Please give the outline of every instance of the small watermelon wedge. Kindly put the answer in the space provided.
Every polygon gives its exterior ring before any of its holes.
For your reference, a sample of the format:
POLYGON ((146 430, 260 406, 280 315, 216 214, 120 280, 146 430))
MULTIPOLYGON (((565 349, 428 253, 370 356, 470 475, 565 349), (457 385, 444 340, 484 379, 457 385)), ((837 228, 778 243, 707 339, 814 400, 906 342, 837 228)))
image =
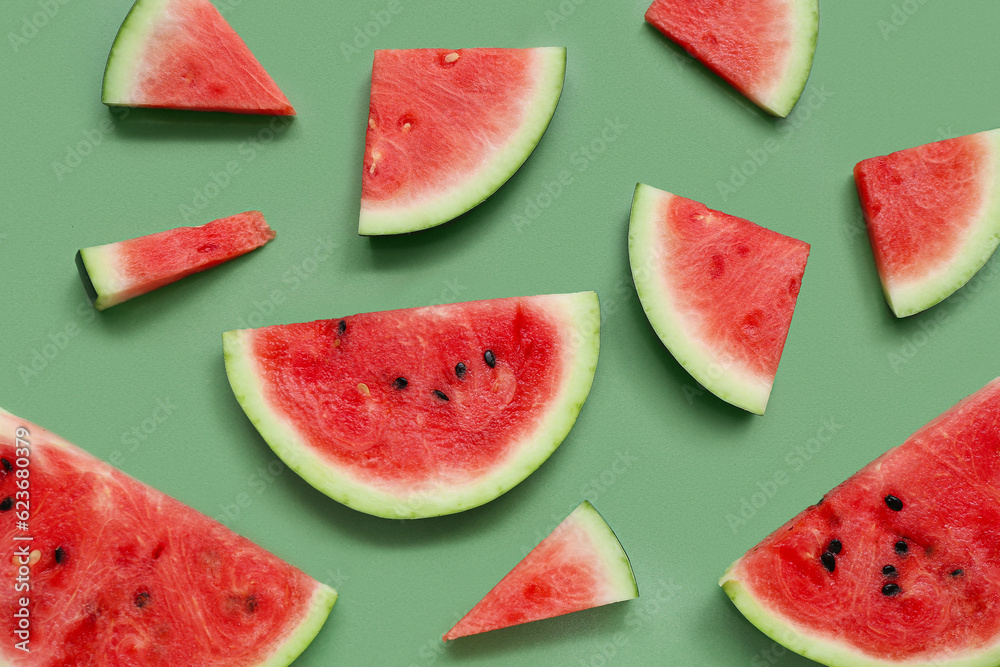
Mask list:
POLYGON ((584 501, 541 542, 450 630, 443 637, 444 641, 562 615, 596 607, 637 598, 638 590, 629 560, 614 532, 589 501, 584 501))
POLYGON ((130 477, 44 429, 0 410, 0 535, 3 541, 4 585, 0 587, 0 631, 6 639, 0 643, 0 665, 173 665, 189 667, 282 667, 291 663, 311 642, 325 622, 337 598, 337 592, 204 515, 130 477))
POLYGON ((728 569, 719 583, 745 617, 775 641, 815 661, 835 667, 937 666, 942 667, 994 667, 1000 663, 1000 378, 927 424, 900 446, 886 452, 751 549, 728 569))
POLYGON ((114 243, 81 249, 76 256, 76 263, 85 288, 95 308, 102 310, 240 256, 262 246, 275 237, 275 233, 268 225, 259 211, 251 211, 210 222, 198 227, 182 227, 114 243))
POLYGON ((539 467, 566 438, 590 390, 598 359, 600 314, 596 293, 586 293, 510 298, 361 314, 339 319, 226 332, 223 336, 226 370, 236 398, 270 447, 305 480, 330 497, 357 510, 382 517, 408 519, 449 514, 476 507, 505 493, 539 467))
POLYGON ((886 301, 897 317, 909 316, 927 309, 948 297, 969 281, 987 261, 1000 243, 1000 129, 931 143, 859 162, 854 169, 854 175, 886 301))
POLYGON ((566 58, 566 48, 500 49, 495 48, 375 50, 362 179, 362 193, 359 234, 378 235, 412 232, 442 224, 475 207, 508 180, 534 150, 552 118, 562 90, 566 58))
POLYGON ((819 19, 819 0, 654 0, 645 15, 645 20, 760 107, 774 116, 787 117, 804 90, 812 64, 817 38, 819 19))
POLYGON ((712 210, 697 202, 638 183, 634 196, 629 229, 629 255, 633 277, 643 309, 657 334, 679 363, 702 385, 723 400, 756 414, 764 414, 790 325, 810 249, 810 245, 759 226, 747 220, 712 210))
POLYGON ((105 71, 102 98, 103 103, 110 106, 149 107, 248 114, 295 115, 293 107, 243 41, 209 0, 137 0, 121 25, 111 49, 105 71))

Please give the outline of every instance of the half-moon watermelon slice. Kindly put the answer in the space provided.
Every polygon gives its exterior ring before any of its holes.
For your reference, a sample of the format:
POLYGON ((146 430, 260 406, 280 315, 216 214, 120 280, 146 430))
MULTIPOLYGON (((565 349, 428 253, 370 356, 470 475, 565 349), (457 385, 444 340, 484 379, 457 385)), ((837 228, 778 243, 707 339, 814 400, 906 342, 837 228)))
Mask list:
POLYGON ((1000 129, 927 144, 859 162, 855 167, 854 174, 886 300, 897 317, 909 316, 935 305, 966 284, 987 261, 1000 243, 1000 129))
POLYGON ((77 266, 86 290, 96 309, 102 310, 240 256, 262 246, 275 237, 275 233, 268 225, 260 211, 251 211, 210 222, 198 227, 182 227, 114 243, 86 248, 79 250, 76 257, 77 266))
POLYGON ((338 593, 204 515, 118 471, 48 431, 0 410, 0 531, 5 576, 0 592, 1 665, 182 665, 186 667, 280 667, 290 664, 317 635, 337 598, 338 593))
POLYGON ((102 102, 110 106, 150 107, 252 114, 295 115, 293 107, 243 41, 209 0, 137 0, 118 31, 105 69, 102 102))
POLYGON ((584 501, 516 566, 443 637, 445 641, 637 598, 638 590, 629 560, 614 532, 589 501, 584 501))
POLYGON ((362 179, 362 194, 359 234, 376 235, 411 232, 439 225, 467 211, 494 193, 524 162, 536 146, 553 116, 563 85, 566 49, 555 48, 503 49, 498 48, 375 50, 362 179))
POLYGON ((724 400, 749 411, 764 414, 792 318, 810 248, 807 243, 783 235, 734 216, 709 209, 702 204, 639 183, 635 191, 629 229, 629 254, 632 273, 641 303, 654 330, 679 363, 703 386, 724 400))
POLYGON ((789 114, 804 90, 812 64, 818 31, 819 15, 818 0, 655 0, 644 15, 647 21, 760 107, 772 115, 784 117, 789 114))
POLYGON ((596 293, 578 293, 480 301, 355 315, 346 318, 226 332, 223 337, 227 374, 238 401, 273 451, 310 484, 336 500, 362 512, 389 518, 416 518, 448 514, 479 506, 512 489, 546 460, 568 434, 590 390, 598 358, 600 315, 596 293))
POLYGON ((993 667, 1000 664, 1000 380, 995 380, 922 428, 902 445, 882 455, 762 541, 731 566, 719 582, 743 614, 762 631, 790 649, 826 665, 849 667, 885 667, 889 665, 956 667, 993 667))

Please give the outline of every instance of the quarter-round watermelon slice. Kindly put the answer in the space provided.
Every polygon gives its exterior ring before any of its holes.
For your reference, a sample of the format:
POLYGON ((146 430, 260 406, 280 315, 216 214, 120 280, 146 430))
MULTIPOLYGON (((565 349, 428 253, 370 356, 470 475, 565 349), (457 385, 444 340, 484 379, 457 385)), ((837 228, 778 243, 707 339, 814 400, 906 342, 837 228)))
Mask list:
POLYGON ((375 50, 363 172, 359 234, 378 235, 411 232, 439 225, 473 208, 496 191, 515 172, 533 151, 553 116, 563 86, 566 48, 499 49, 495 48, 387 50, 375 50))
POLYGON ((1000 664, 1000 380, 996 380, 926 425, 902 445, 885 453, 758 544, 728 569, 720 583, 742 613, 762 631, 789 648, 823 664, 846 667, 888 666, 993 667, 1000 664))
POLYGON ((252 114, 295 115, 293 107, 243 41, 209 0, 137 0, 121 26, 112 47, 106 67, 101 101, 108 106, 150 107, 252 114))
POLYGON ((724 400, 749 411, 764 414, 792 318, 810 248, 808 244, 767 229, 740 218, 709 209, 702 204, 639 183, 634 196, 629 231, 629 254, 633 277, 643 308, 656 333, 680 364, 703 386, 724 400))
POLYGON ((591 388, 598 356, 600 317, 597 294, 584 293, 501 299, 354 315, 346 318, 226 332, 223 337, 227 374, 238 401, 273 451, 310 484, 341 503, 370 514, 391 518, 416 518, 454 513, 484 504, 518 484, 546 460, 568 434, 591 388))
POLYGON ((613 531, 589 501, 584 501, 516 566, 443 637, 445 641, 632 599, 638 598, 638 590, 628 557, 613 531))
POLYGON ((76 257, 77 266, 89 297, 96 308, 102 310, 247 253, 265 244, 275 237, 275 233, 267 224, 261 212, 251 211, 210 222, 198 227, 183 227, 123 241, 79 250, 76 257))
POLYGON ((811 68, 817 37, 819 18, 818 0, 655 0, 644 15, 647 21, 768 113, 782 118, 788 115, 803 92, 811 68))
POLYGON ((0 410, 0 531, 4 567, 0 598, 1 665, 173 665, 189 667, 280 667, 290 664, 317 635, 338 596, 335 591, 200 513, 118 471, 48 431, 0 410))
POLYGON ((886 300, 897 317, 909 316, 935 305, 967 283, 992 255, 1000 241, 1000 129, 927 144, 859 162, 855 167, 854 174, 886 300))

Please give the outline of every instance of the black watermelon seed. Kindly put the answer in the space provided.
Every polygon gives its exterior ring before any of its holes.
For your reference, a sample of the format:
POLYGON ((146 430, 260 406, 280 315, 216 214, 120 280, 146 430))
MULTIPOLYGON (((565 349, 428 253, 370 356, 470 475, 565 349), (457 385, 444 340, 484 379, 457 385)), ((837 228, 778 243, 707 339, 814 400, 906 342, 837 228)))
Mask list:
POLYGON ((247 612, 251 614, 255 612, 259 605, 258 601, 254 595, 251 595, 246 598, 245 603, 245 607, 247 612))
POLYGON ((961 576, 964 574, 964 570, 960 568, 955 570, 950 573, 952 577, 956 577, 961 576))
POLYGON ((825 552, 819 557, 823 565, 829 572, 833 573, 835 569, 836 565, 836 558, 834 554, 829 552, 825 552))
POLYGON ((145 591, 140 591, 142 592, 137 593, 134 599, 134 603, 136 607, 141 608, 145 607, 149 603, 151 596, 149 592, 145 591))
POLYGON ((455 374, 459 379, 463 379, 467 372, 467 368, 465 364, 460 361, 455 367, 455 374))
POLYGON ((495 367, 496 361, 496 357, 494 353, 490 350, 486 350, 484 354, 484 360, 487 365, 492 368, 495 367))
POLYGON ((434 390, 433 393, 436 397, 440 399, 445 401, 449 401, 450 400, 446 394, 439 390, 434 390))
POLYGON ((0 503, 0 511, 6 512, 10 510, 13 506, 14 502, 12 497, 5 497, 0 503))
POLYGON ((9 460, 5 458, 0 458, 0 462, 3 466, 6 472, 11 472, 13 467, 9 460))
POLYGON ((908 551, 908 546, 906 542, 900 539, 894 546, 895 552, 900 555, 905 555, 908 551))
POLYGON ((883 595, 891 597, 896 595, 902 592, 898 584, 892 583, 887 583, 882 587, 881 591, 883 595))
POLYGON ((65 558, 65 552, 60 546, 55 549, 54 556, 56 564, 61 564, 65 558))
POLYGON ((394 387, 398 390, 406 389, 408 382, 405 378, 401 377, 397 377, 393 383, 394 387))
POLYGON ((885 565, 882 569, 882 574, 887 577, 897 577, 897 571, 895 567, 891 565, 885 565))
POLYGON ((897 497, 893 495, 887 495, 884 499, 887 506, 893 511, 898 512, 903 509, 903 502, 897 497))
POLYGON ((842 550, 842 543, 837 539, 832 539, 827 548, 827 551, 833 554, 839 554, 842 550))
POLYGON ((344 334, 346 330, 346 321, 342 319, 339 323, 338 328, 340 334, 344 334))

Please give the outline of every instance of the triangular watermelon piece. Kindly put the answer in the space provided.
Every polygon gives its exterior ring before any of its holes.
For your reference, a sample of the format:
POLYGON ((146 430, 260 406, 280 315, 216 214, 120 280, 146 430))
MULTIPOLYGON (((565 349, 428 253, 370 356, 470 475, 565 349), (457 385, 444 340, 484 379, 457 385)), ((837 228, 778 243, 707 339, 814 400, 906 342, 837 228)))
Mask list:
POLYGON ((182 227, 122 241, 78 250, 76 260, 78 269, 88 294, 95 308, 102 310, 242 255, 262 246, 275 237, 275 233, 268 225, 260 211, 251 211, 210 222, 197 227, 182 227))
POLYGON ((898 318, 922 311, 942 301, 969 281, 991 256, 1000 242, 1000 129, 936 142, 865 160, 855 165, 854 174, 886 300, 898 318))
POLYGON ((615 534, 590 502, 584 501, 543 540, 443 637, 445 641, 636 598, 638 591, 632 569, 627 556, 615 534))
POLYGON ((467 211, 494 193, 524 162, 536 146, 552 118, 562 90, 566 56, 566 48, 502 49, 495 48, 375 50, 362 179, 362 194, 359 233, 366 236, 410 232, 439 225, 467 211))
POLYGON ((803 92, 811 68, 817 36, 819 17, 818 0, 655 0, 644 15, 647 21, 768 113, 782 118, 788 115, 803 92))
POLYGON ((250 114, 295 115, 293 107, 243 41, 209 0, 137 0, 121 26, 112 47, 105 71, 102 100, 108 106, 149 107, 250 114))
POLYGON ((995 380, 925 426, 902 445, 882 455, 762 541, 733 564, 719 582, 743 614, 762 631, 790 649, 826 665, 860 666, 917 665, 988 667, 1000 664, 1000 380, 995 380))
POLYGON ((338 593, 199 512, 109 466, 48 431, 0 410, 0 537, 3 541, 4 585, 0 587, 0 634, 0 665, 157 665, 237 667, 288 665, 308 646, 325 622, 338 593))
POLYGON ((708 208, 702 204, 639 183, 634 196, 629 231, 629 255, 634 281, 644 309, 656 333, 681 365, 708 390, 729 403, 760 415, 765 411, 792 318, 810 248, 807 243, 758 226, 752 222, 708 208))
POLYGON ((565 439, 589 393, 598 360, 600 312, 596 293, 579 293, 498 299, 360 314, 344 318, 227 332, 223 337, 227 373, 236 398, 268 444, 296 472, 322 492, 352 508, 380 517, 407 519, 450 514, 481 505, 513 488, 542 464, 565 439))

